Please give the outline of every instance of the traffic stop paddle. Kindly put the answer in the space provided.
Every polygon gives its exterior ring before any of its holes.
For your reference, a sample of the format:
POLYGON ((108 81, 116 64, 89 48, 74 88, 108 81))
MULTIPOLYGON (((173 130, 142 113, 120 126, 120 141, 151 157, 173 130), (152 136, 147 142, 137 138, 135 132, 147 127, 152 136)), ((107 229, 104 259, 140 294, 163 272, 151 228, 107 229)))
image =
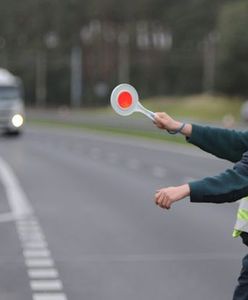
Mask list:
POLYGON ((139 112, 142 113, 153 121, 154 121, 155 117, 155 113, 145 108, 139 101, 139 97, 137 92, 135 88, 132 86, 128 84, 120 84, 112 91, 111 98, 111 105, 113 109, 114 109, 116 113, 122 116, 126 116, 130 115, 135 112, 139 112))
MULTIPOLYGON (((120 84, 112 91, 111 98, 111 105, 113 109, 114 109, 116 113, 122 116, 126 116, 130 115, 135 112, 139 112, 144 114, 146 116, 153 121, 155 120, 155 113, 145 108, 139 101, 139 97, 137 92, 135 88, 132 86, 128 84, 120 84)), ((174 135, 181 132, 184 127, 187 124, 183 123, 182 124, 178 129, 174 130, 167 130, 168 133, 174 135)))

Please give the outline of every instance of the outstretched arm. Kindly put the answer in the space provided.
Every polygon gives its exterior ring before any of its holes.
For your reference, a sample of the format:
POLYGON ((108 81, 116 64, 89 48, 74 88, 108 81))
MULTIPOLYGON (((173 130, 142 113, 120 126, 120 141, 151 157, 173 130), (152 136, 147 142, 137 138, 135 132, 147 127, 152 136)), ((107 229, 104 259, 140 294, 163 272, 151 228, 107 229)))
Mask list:
MULTIPOLYGON (((212 154, 220 158, 226 159, 233 162, 238 162, 241 158, 243 153, 248 150, 248 131, 244 132, 226 129, 203 126, 196 125, 186 124, 181 133, 186 136, 187 140, 191 143, 197 146, 203 150, 212 154)), ((176 130, 182 126, 182 122, 177 121, 172 118, 167 114, 158 112, 156 114, 154 123, 158 128, 168 130, 176 130)))
POLYGON ((200 203, 204 202, 207 203, 218 203, 233 202, 238 200, 248 195, 248 151, 243 156, 242 160, 237 163, 233 169, 229 169, 217 176, 211 177, 207 177, 201 180, 192 182, 181 186, 164 188, 156 192, 155 196, 155 200, 156 204, 163 208, 169 209, 172 203, 176 201, 180 200, 190 195, 191 202, 195 202, 200 203))

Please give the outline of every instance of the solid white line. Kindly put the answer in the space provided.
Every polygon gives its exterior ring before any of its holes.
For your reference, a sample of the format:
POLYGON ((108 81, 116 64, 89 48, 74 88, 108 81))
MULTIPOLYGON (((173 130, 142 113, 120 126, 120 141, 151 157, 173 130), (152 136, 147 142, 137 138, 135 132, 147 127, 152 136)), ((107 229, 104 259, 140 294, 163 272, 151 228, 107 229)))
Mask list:
POLYGON ((57 270, 53 268, 49 269, 30 269, 28 270, 28 274, 30 278, 37 279, 53 278, 58 278, 59 275, 57 270))
POLYGON ((50 294, 46 293, 41 293, 43 294, 33 294, 33 300, 67 300, 67 298, 64 293, 54 293, 50 294))
POLYGON ((54 265, 54 261, 52 259, 48 258, 44 259, 45 258, 39 259, 35 259, 31 258, 33 259, 26 259, 25 262, 27 266, 27 267, 31 268, 40 267, 53 267, 54 265))
POLYGON ((61 281, 59 280, 31 280, 30 283, 31 289, 35 291, 58 291, 63 289, 63 286, 61 281))
POLYGON ((38 250, 40 249, 36 250, 25 250, 24 249, 23 254, 25 258, 30 258, 45 257, 47 258, 51 256, 49 255, 51 255, 49 250, 47 249, 38 250))
POLYGON ((32 214, 34 212, 33 211, 30 204, 29 204, 28 200, 21 187, 18 180, 13 172, 6 162, 0 157, 0 178, 5 188, 10 207, 12 212, 16 217, 20 217, 32 214))

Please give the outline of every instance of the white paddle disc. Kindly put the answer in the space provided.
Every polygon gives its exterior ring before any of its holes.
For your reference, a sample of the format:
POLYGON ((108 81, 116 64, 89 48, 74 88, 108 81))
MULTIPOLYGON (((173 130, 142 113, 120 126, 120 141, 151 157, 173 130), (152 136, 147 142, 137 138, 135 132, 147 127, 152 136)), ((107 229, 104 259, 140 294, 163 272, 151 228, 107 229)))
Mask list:
POLYGON ((128 84, 120 84, 112 91, 111 98, 111 105, 113 109, 114 109, 116 113, 122 116, 126 116, 130 115, 135 112, 140 112, 142 113, 151 119, 154 120, 154 113, 148 110, 144 107, 143 107, 139 101, 139 97, 137 92, 135 88, 132 86, 128 84))

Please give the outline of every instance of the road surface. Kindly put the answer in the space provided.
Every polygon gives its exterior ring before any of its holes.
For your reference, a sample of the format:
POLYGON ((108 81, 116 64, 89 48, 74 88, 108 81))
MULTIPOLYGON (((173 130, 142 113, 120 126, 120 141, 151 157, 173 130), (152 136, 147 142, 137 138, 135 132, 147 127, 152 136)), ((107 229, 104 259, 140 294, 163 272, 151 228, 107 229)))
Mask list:
POLYGON ((232 239, 232 230, 235 219, 237 204, 225 205, 190 204, 189 199, 176 203, 170 211, 160 210, 153 202, 153 196, 156 189, 161 187, 178 184, 220 172, 231 165, 227 162, 215 159, 193 148, 171 145, 161 142, 68 130, 32 127, 26 129, 25 134, 18 138, 1 136, 0 141, 0 236, 1 240, 0 255, 0 298, 4 300, 128 300, 165 300, 188 300, 231 299, 237 276, 240 270, 241 258, 245 255, 246 249, 239 240, 232 239))

